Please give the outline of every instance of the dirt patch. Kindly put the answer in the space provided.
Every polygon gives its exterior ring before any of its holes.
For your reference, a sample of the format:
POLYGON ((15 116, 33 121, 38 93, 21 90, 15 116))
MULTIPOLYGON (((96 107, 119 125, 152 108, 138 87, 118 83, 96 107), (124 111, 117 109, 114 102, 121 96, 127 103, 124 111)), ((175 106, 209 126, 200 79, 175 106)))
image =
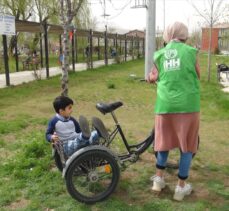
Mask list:
POLYGON ((8 210, 13 210, 26 208, 30 202, 30 201, 25 199, 21 199, 21 200, 11 203, 9 206, 5 207, 7 211, 8 210))
POLYGON ((14 156, 15 156, 15 152, 10 151, 5 148, 0 148, 0 158, 2 163, 5 159, 8 159, 14 156))
POLYGON ((11 142, 15 142, 15 138, 16 138, 15 134, 9 133, 11 134, 4 134, 3 138, 4 136, 3 140, 4 138, 4 140, 6 143, 11 142))

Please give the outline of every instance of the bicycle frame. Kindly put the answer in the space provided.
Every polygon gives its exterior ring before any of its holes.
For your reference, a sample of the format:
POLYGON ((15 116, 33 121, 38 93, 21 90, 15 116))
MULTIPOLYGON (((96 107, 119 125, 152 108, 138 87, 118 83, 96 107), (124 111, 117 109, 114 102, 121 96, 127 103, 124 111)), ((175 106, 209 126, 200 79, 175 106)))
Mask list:
POLYGON ((141 146, 147 144, 145 143, 151 141, 148 138, 145 140, 137 144, 131 145, 128 142, 124 134, 120 124, 119 123, 115 114, 113 110, 112 112, 110 112, 113 119, 115 123, 115 128, 111 133, 109 136, 109 139, 107 145, 108 147, 112 141, 113 141, 117 134, 118 133, 119 133, 126 148, 128 152, 128 154, 120 156, 119 157, 123 158, 127 158, 134 154, 138 156, 140 153, 137 149, 141 147, 141 146))

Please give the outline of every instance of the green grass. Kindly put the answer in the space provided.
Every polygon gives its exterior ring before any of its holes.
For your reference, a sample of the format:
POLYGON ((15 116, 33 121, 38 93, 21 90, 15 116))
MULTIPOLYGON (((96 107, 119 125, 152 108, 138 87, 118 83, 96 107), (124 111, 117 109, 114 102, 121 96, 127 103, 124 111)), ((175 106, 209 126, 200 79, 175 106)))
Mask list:
MULTIPOLYGON (((195 191, 181 203, 173 202, 172 197, 176 181, 177 170, 166 171, 166 180, 168 184, 165 190, 159 195, 151 192, 150 176, 155 173, 155 159, 150 148, 141 157, 138 162, 130 166, 122 173, 117 189, 106 201, 89 206, 73 200, 67 192, 64 180, 54 165, 54 161, 51 158, 51 148, 44 138, 47 121, 55 114, 51 104, 55 97, 60 94, 60 83, 59 76, 47 80, 37 81, 0 90, 0 204, 1 210, 82 210, 136 211, 147 210, 194 210, 228 210, 229 202, 229 185, 228 181, 229 173, 229 148, 228 140, 229 134, 228 130, 229 120, 229 94, 221 92, 221 87, 216 81, 215 65, 212 66, 212 82, 207 84, 206 63, 207 55, 201 55, 200 60, 202 72, 201 77, 201 107, 200 148, 193 162, 190 179, 195 191)), ((144 60, 138 60, 82 72, 70 73, 69 90, 69 95, 74 101, 74 116, 84 115, 89 119, 93 116, 98 116, 103 120, 107 127, 112 129, 113 123, 110 116, 100 114, 95 107, 96 102, 104 102, 123 101, 124 106, 116 110, 117 116, 129 141, 134 143, 148 135, 153 125, 155 96, 156 96, 156 87, 140 81, 144 74, 144 60), (134 73, 136 77, 129 77, 134 73)), ((123 151, 123 145, 119 139, 112 147, 114 151, 119 150, 123 151)), ((213 61, 229 63, 228 57, 214 57, 213 61)), ((176 161, 178 157, 177 151, 170 154, 170 159, 176 161)))

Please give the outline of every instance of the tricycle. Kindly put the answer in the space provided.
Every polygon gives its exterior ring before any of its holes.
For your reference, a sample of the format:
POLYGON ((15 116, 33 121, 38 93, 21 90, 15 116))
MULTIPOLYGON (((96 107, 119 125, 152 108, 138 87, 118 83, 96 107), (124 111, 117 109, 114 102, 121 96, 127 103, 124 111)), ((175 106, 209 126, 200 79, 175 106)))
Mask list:
POLYGON ((115 189, 118 183, 120 176, 120 169, 124 169, 126 167, 126 163, 134 163, 139 159, 139 155, 143 153, 148 147, 152 145, 154 138, 154 131, 151 131, 145 140, 133 145, 129 144, 118 121, 114 111, 124 104, 121 102, 115 102, 110 104, 98 103, 95 107, 103 114, 111 114, 115 124, 115 128, 112 132, 108 132, 101 119, 97 117, 92 117, 92 127, 95 129, 100 128, 101 131, 99 144, 87 146, 78 150, 69 157, 64 154, 63 145, 60 141, 53 144, 53 153, 56 165, 61 172, 64 179, 65 179, 68 192, 75 199, 84 203, 91 204, 106 199, 115 189), (112 151, 111 144, 115 139, 118 133, 120 135, 126 149, 126 153, 123 154, 112 151))

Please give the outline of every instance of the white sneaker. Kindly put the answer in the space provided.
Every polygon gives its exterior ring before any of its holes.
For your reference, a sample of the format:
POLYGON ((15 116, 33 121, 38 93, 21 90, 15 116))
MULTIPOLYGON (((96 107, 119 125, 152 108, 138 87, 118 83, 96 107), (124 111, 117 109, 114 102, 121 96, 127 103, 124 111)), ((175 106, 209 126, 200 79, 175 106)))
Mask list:
POLYGON ((175 192, 173 198, 174 200, 181 201, 183 200, 184 196, 189 195, 191 194, 192 190, 192 186, 189 184, 185 184, 185 186, 183 187, 177 185, 175 189, 175 192))
POLYGON ((151 177, 150 180, 154 182, 153 183, 152 190, 155 191, 160 192, 164 187, 165 189, 165 183, 164 178, 163 178, 155 175, 151 177))

